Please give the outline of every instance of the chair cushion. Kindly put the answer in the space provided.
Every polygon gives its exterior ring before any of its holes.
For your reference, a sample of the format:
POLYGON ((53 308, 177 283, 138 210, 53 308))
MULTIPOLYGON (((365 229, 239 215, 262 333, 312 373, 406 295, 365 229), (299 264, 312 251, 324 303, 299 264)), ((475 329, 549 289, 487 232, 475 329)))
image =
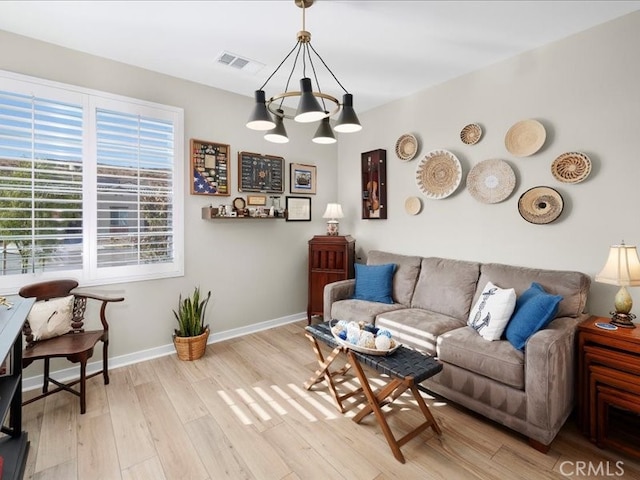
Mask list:
POLYGON ((51 338, 62 335, 72 330, 74 299, 73 295, 41 301, 36 302, 32 307, 27 319, 35 341, 51 338))
POLYGON ((516 294, 513 288, 506 289, 500 288, 489 281, 471 311, 469 317, 467 324, 473 328, 486 340, 492 341, 500 339, 513 313, 516 302, 516 294))
POLYGON ((394 303, 392 295, 393 276, 397 265, 391 264, 372 265, 355 264, 355 290, 353 299, 363 300, 390 304, 394 303))
POLYGON ((522 350, 524 347, 528 338, 539 330, 547 326, 551 320, 555 318, 559 305, 563 298, 563 296, 548 294, 540 284, 533 282, 530 288, 524 292, 517 300, 515 310, 513 315, 507 326, 505 333, 507 340, 517 349, 522 350))

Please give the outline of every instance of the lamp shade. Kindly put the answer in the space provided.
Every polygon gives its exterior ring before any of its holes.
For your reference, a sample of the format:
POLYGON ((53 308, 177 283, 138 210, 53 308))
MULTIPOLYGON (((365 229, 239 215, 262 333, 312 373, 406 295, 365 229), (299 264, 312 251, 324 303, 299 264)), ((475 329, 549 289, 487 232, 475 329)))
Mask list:
POLYGON ((336 143, 337 141, 333 132, 331 128, 330 122, 328 117, 323 118, 320 123, 320 124, 312 140, 314 143, 323 144, 329 144, 336 143))
POLYGON ((302 123, 307 123, 320 120, 327 115, 316 98, 313 94, 311 79, 306 77, 300 80, 301 95, 294 121, 302 123))
POLYGON ((597 282, 621 286, 640 286, 640 260, 635 246, 625 245, 624 242, 620 245, 614 245, 610 247, 609 255, 605 265, 600 273, 594 277, 597 282))
POLYGON ((322 218, 335 219, 344 218, 344 216, 341 205, 337 203, 329 203, 327 206, 322 218))
POLYGON ((283 120, 284 112, 282 109, 278 109, 275 121, 275 128, 270 130, 265 133, 264 138, 268 141, 275 143, 288 143, 289 141, 283 120))
POLYGON ((360 131, 362 127, 353 107, 353 98, 352 94, 345 94, 343 97, 343 101, 342 110, 335 126, 334 130, 341 133, 350 133, 360 131))
POLYGON ((253 130, 257 130, 261 131, 273 129, 276 125, 268 111, 266 105, 266 101, 265 92, 262 90, 255 90, 255 99, 256 103, 252 112, 246 124, 247 127, 253 130))

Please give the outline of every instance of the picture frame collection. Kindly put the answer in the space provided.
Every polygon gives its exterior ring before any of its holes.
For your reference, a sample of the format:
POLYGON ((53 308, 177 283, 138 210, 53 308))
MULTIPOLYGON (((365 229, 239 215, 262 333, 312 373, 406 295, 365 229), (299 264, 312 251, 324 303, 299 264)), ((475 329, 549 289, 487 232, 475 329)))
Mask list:
MULTIPOLYGON (((284 157, 241 151, 238 154, 237 192, 246 193, 246 207, 268 210, 268 199, 274 205, 280 205, 279 195, 285 194, 285 161, 284 157)), ((190 142, 190 167, 191 179, 190 191, 192 195, 200 195, 214 197, 231 197, 231 172, 230 145, 216 142, 192 138, 190 142)), ((317 165, 290 162, 289 167, 289 195, 285 195, 284 217, 286 221, 311 221, 311 197, 301 195, 315 195, 317 191, 317 165)))

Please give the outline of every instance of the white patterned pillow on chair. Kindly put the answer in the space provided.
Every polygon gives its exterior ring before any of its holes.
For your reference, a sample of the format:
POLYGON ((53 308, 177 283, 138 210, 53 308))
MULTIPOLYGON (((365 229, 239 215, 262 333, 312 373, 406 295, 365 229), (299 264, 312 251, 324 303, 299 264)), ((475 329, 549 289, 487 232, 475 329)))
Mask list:
POLYGON ((65 297, 56 298, 44 301, 39 301, 34 304, 27 318, 35 341, 42 340, 62 335, 72 330, 74 299, 73 294, 65 297))

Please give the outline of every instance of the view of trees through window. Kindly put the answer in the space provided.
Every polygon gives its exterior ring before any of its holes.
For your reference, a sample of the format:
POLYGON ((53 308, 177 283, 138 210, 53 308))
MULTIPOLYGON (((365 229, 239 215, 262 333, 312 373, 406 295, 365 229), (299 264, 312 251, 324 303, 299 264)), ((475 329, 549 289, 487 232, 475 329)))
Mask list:
POLYGON ((4 89, 0 78, 0 277, 79 270, 87 277, 97 277, 91 271, 159 264, 171 264, 176 260, 174 222, 176 203, 175 198, 176 152, 175 137, 177 124, 174 118, 153 117, 154 112, 123 101, 103 101, 110 108, 100 107, 100 101, 80 95, 77 103, 58 100, 53 90, 51 98, 4 89))

